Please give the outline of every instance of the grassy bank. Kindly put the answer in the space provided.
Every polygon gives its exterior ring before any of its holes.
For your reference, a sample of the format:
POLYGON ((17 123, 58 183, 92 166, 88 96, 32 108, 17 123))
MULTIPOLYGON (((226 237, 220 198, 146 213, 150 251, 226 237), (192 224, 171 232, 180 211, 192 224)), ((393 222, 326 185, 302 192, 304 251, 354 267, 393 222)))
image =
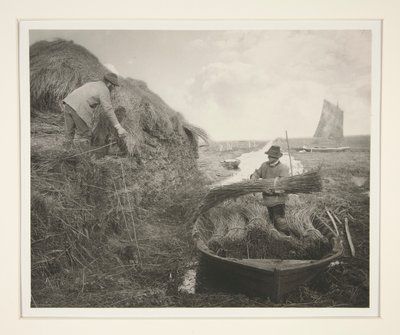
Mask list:
POLYGON ((294 159, 299 159, 307 170, 320 165, 324 186, 323 196, 327 208, 336 211, 343 224, 346 217, 349 221, 349 226, 356 253, 354 258, 351 255, 344 226, 339 223, 339 231, 345 246, 345 253, 340 263, 333 267, 329 268, 327 272, 322 274, 308 285, 287 297, 287 302, 326 306, 336 306, 340 305, 347 306, 367 307, 369 303, 369 204, 370 159, 369 151, 364 142, 360 147, 347 152, 335 153, 293 153, 294 159))

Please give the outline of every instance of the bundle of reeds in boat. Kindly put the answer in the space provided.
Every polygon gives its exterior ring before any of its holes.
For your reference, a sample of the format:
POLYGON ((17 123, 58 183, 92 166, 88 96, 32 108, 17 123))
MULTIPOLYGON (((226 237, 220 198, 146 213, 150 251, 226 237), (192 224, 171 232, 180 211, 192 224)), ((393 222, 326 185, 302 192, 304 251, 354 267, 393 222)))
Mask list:
POLYGON ((266 258, 289 259, 318 259, 329 252, 331 247, 328 240, 313 224, 316 208, 306 201, 300 201, 295 195, 289 198, 286 214, 290 237, 278 231, 270 220, 267 208, 251 196, 245 196, 235 201, 226 201, 221 205, 211 209, 206 215, 214 224, 207 243, 208 247, 219 256, 235 258, 266 258))
POLYGON ((297 196, 290 196, 287 205, 286 218, 291 234, 299 238, 307 253, 316 255, 328 252, 330 248, 329 238, 329 234, 323 235, 320 230, 315 227, 318 220, 317 218, 318 208, 314 201, 315 199, 307 201, 301 199, 297 196))
POLYGON ((220 242, 225 252, 226 256, 236 258, 243 258, 243 252, 246 248, 246 222, 244 217, 238 212, 233 212, 229 219, 229 223, 227 232, 220 242))
POLYGON ((249 204, 246 209, 245 214, 248 219, 248 223, 246 235, 248 252, 248 258, 294 258, 295 254, 294 251, 298 250, 298 246, 295 239, 278 231, 270 220, 267 208, 265 206, 255 203, 257 204, 249 204))
POLYGON ((228 203, 223 206, 219 206, 210 210, 208 214, 209 219, 214 223, 213 228, 211 233, 212 235, 208 243, 209 248, 218 254, 223 254, 225 257, 225 250, 230 248, 229 246, 238 242, 240 243, 244 238, 244 232, 246 223, 244 217, 240 213, 242 207, 228 203))
POLYGON ((203 200, 199 210, 200 214, 230 198, 236 198, 247 194, 259 192, 265 192, 273 194, 283 192, 288 194, 305 193, 309 193, 321 191, 322 187, 321 178, 318 171, 315 171, 289 177, 283 177, 272 179, 267 179, 249 180, 222 186, 216 187, 210 190, 203 200))

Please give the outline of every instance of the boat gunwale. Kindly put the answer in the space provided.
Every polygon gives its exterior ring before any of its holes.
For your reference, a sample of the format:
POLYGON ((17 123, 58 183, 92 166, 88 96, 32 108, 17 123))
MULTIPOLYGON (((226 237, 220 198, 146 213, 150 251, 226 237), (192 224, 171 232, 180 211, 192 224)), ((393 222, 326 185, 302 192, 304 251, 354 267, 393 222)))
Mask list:
MULTIPOLYGON (((328 264, 343 255, 343 247, 341 243, 339 243, 340 247, 338 251, 333 254, 319 260, 310 260, 311 262, 307 264, 301 264, 295 265, 288 267, 276 266, 276 264, 268 266, 268 264, 264 267, 251 264, 247 264, 240 259, 223 257, 217 255, 209 250, 210 250, 203 241, 197 241, 196 245, 199 250, 204 254, 221 262, 234 264, 248 269, 252 269, 257 271, 273 273, 278 270, 282 274, 293 272, 300 270, 304 270, 308 269, 319 268, 328 264)), ((268 262, 269 258, 264 261, 268 262)), ((275 258, 270 260, 276 260, 275 258)))

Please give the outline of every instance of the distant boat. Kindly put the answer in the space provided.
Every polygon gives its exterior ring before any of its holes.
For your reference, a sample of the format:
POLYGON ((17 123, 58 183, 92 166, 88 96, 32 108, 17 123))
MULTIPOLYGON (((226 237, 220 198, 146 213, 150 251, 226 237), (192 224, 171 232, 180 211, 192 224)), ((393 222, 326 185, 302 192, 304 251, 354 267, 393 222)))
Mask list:
POLYGON ((301 150, 303 150, 307 152, 341 152, 346 151, 350 149, 351 148, 347 146, 345 147, 315 147, 303 146, 301 150))
POLYGON ((316 130, 314 136, 315 139, 324 139, 339 140, 343 139, 343 128, 344 110, 340 109, 338 105, 335 105, 326 100, 324 100, 320 119, 316 130))
POLYGON ((316 131, 315 131, 313 143, 309 146, 303 146, 302 150, 309 152, 336 152, 345 151, 351 148, 343 145, 343 129, 344 111, 339 108, 338 104, 335 105, 326 100, 324 100, 320 119, 316 131))
POLYGON ((229 169, 238 169, 239 165, 241 161, 238 159, 227 159, 219 162, 221 163, 221 164, 224 168, 229 169))

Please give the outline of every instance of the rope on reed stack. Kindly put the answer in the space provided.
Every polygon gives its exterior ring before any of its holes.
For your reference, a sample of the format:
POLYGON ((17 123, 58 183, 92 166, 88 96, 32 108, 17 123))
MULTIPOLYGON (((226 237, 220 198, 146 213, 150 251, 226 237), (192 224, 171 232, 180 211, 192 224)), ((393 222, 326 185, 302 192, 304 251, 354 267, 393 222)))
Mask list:
POLYGON ((92 152, 97 151, 104 148, 112 145, 117 143, 118 142, 113 142, 111 143, 110 143, 100 147, 86 151, 66 157, 67 159, 70 158, 76 157, 82 155, 92 152))
POLYGON ((277 180, 271 179, 248 180, 240 182, 213 188, 209 192, 204 198, 199 208, 198 215, 202 214, 218 204, 230 198, 236 198, 248 194, 258 192, 265 192, 269 193, 282 192, 295 194, 300 193, 310 193, 322 191, 322 185, 319 171, 313 171, 298 175, 287 177, 282 177, 277 180))

